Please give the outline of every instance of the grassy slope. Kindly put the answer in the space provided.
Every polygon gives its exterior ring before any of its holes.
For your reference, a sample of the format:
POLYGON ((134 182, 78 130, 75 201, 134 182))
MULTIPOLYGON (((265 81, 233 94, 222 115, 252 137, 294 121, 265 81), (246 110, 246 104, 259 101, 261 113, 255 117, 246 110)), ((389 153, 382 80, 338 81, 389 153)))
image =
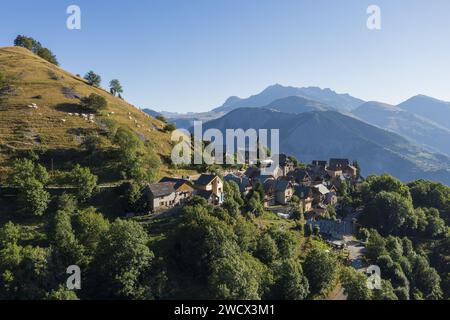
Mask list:
MULTIPOLYGON (((24 48, 14 47, 0 48, 0 71, 8 78, 15 89, 13 94, 8 95, 5 100, 0 102, 0 171, 0 178, 3 170, 3 176, 11 162, 11 150, 17 150, 30 149, 42 144, 48 149, 61 151, 79 149, 83 132, 98 131, 105 127, 104 122, 108 118, 119 124, 130 128, 144 140, 148 141, 157 154, 164 158, 170 155, 171 146, 170 141, 170 136, 162 131, 164 124, 142 112, 133 106, 101 89, 88 85, 86 81, 51 64, 33 54, 24 48), (91 123, 80 117, 69 116, 68 113, 81 113, 78 104, 80 100, 66 96, 63 91, 65 87, 82 96, 86 96, 92 93, 98 94, 106 98, 108 102, 108 107, 102 115, 96 117, 95 123, 91 123), (38 110, 26 107, 31 103, 35 103, 39 106, 38 110), (107 112, 116 113, 107 118, 107 112)), ((162 173, 167 173, 167 166, 163 164, 162 173)))

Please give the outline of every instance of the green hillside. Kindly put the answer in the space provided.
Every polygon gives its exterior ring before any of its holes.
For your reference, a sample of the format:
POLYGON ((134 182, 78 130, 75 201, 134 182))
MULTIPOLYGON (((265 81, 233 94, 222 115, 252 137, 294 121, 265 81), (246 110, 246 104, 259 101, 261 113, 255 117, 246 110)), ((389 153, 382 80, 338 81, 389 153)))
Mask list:
POLYGON ((111 128, 124 127, 135 133, 144 143, 148 152, 158 154, 162 161, 160 174, 168 170, 167 159, 171 149, 170 135, 163 130, 165 124, 153 118, 121 99, 115 97, 105 90, 91 86, 83 79, 60 68, 40 58, 26 49, 19 47, 0 48, 0 71, 6 80, 0 89, 0 180, 4 180, 14 158, 31 150, 38 150, 44 165, 49 169, 53 166, 55 171, 68 169, 75 162, 87 165, 104 181, 112 181, 118 178, 114 172, 114 163, 109 159, 115 148, 109 136, 111 128), (80 104, 80 99, 93 93, 98 94, 106 99, 108 106, 94 117, 93 121, 86 120, 80 114, 84 112, 80 104), (103 153, 102 163, 86 163, 88 160, 80 147, 88 135, 99 135, 101 142, 98 153, 103 153), (39 108, 30 108, 33 103, 39 108))

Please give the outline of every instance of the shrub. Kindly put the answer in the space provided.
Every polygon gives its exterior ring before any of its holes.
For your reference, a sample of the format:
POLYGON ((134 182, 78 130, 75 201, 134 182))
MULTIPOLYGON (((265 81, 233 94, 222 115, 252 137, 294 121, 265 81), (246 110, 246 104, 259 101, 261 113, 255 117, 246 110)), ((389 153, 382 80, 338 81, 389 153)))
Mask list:
POLYGON ((164 128, 164 131, 169 132, 174 132, 172 131, 176 130, 176 126, 174 124, 170 123, 168 124, 166 124, 164 128))
POLYGON ((155 118, 160 121, 164 123, 167 123, 167 119, 163 116, 161 115, 157 115, 155 118))
POLYGON ((82 107, 89 111, 98 112, 101 110, 105 109, 107 106, 107 102, 105 98, 99 95, 93 93, 87 97, 85 97, 81 99, 81 103, 82 107))

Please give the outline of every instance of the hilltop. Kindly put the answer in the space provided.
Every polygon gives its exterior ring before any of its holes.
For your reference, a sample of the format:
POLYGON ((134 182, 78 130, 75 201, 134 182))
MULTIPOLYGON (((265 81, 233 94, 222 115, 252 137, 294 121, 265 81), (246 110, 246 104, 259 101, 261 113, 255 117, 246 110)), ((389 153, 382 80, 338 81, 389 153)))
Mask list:
POLYGON ((55 169, 64 170, 74 162, 87 161, 81 150, 81 145, 88 135, 95 134, 101 138, 100 152, 104 152, 106 159, 102 164, 88 163, 103 180, 113 181, 117 177, 111 177, 111 163, 107 162, 108 155, 114 148, 108 136, 111 127, 123 127, 132 131, 143 141, 148 151, 157 154, 162 160, 162 171, 167 170, 166 160, 171 150, 170 135, 163 130, 165 124, 144 113, 134 106, 102 89, 91 86, 81 77, 70 73, 40 58, 25 48, 17 47, 0 47, 0 71, 7 81, 7 85, 0 89, 0 169, 0 180, 4 179, 12 160, 19 154, 32 150, 39 150, 48 169, 52 164, 55 169), (107 108, 96 115, 92 122, 80 116, 83 111, 80 104, 80 99, 94 93, 104 97, 108 103, 107 108), (32 103, 38 108, 31 108, 32 103))
POLYGON ((449 129, 450 129, 450 103, 445 101, 440 100, 430 97, 423 95, 417 95, 398 105, 398 107, 429 119, 449 129))

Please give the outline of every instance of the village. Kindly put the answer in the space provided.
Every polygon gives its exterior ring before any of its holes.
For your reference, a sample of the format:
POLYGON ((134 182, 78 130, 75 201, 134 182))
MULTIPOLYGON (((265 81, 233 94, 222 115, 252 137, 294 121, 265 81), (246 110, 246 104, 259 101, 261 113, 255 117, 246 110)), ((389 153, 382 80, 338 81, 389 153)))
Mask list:
POLYGON ((331 239, 343 239, 344 235, 354 234, 356 219, 355 212, 348 212, 342 220, 336 218, 332 219, 328 216, 330 210, 342 212, 342 205, 338 200, 343 186, 354 186, 362 181, 357 163, 350 163, 349 159, 343 159, 315 160, 306 166, 296 167, 294 161, 286 155, 280 154, 277 166, 272 166, 271 170, 263 170, 266 164, 252 164, 245 170, 228 170, 223 177, 215 174, 202 174, 194 178, 186 176, 178 178, 170 177, 164 177, 159 182, 148 185, 147 192, 149 206, 148 211, 153 214, 158 214, 184 205, 187 200, 194 196, 199 196, 207 200, 209 204, 220 206, 225 200, 224 182, 235 182, 238 186, 243 197, 248 196, 255 188, 263 186, 264 194, 264 209, 273 213, 284 219, 290 219, 295 211, 301 211, 304 215, 306 224, 316 228, 325 236, 331 239))

